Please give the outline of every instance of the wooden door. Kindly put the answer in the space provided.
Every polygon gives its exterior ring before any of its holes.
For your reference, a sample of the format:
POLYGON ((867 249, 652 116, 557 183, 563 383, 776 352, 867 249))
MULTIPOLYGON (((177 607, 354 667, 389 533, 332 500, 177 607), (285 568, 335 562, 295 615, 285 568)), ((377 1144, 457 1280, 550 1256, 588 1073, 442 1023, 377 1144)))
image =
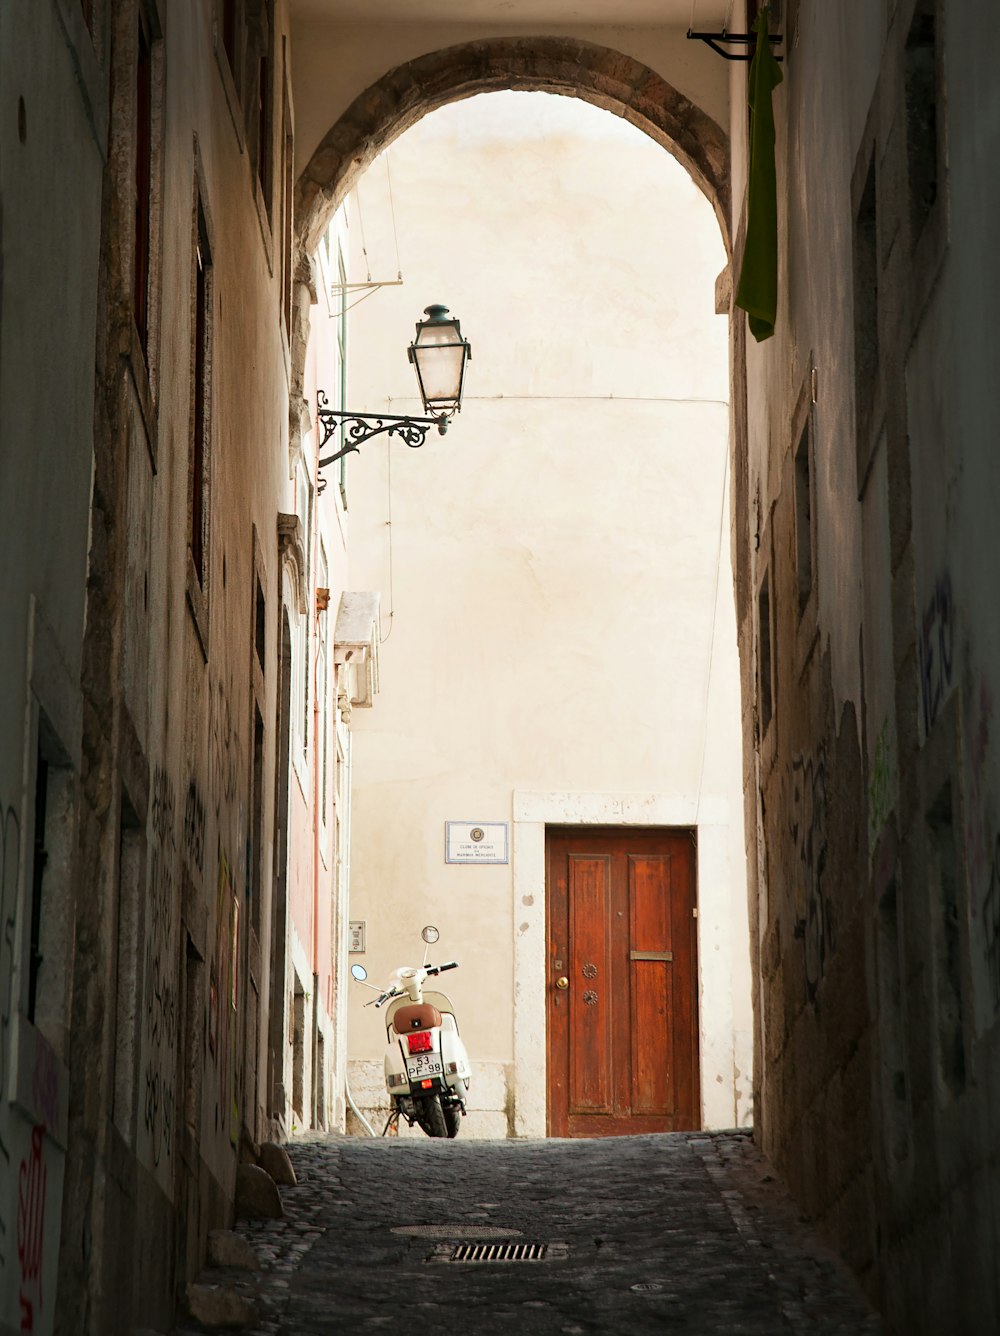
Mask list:
POLYGON ((698 1129, 701 1125, 698 1043, 696 917, 693 832, 654 829, 555 827, 547 829, 548 1132, 552 1136, 595 1136, 698 1129))

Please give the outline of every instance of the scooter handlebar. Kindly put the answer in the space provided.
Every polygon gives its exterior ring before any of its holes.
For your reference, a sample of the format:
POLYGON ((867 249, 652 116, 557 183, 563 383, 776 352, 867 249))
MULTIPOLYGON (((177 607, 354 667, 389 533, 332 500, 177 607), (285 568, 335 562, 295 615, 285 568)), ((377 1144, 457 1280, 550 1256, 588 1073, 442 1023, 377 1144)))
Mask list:
POLYGON ((430 975, 436 975, 447 970, 450 970, 458 967, 458 961, 452 961, 438 966, 429 968, 427 972, 430 975))

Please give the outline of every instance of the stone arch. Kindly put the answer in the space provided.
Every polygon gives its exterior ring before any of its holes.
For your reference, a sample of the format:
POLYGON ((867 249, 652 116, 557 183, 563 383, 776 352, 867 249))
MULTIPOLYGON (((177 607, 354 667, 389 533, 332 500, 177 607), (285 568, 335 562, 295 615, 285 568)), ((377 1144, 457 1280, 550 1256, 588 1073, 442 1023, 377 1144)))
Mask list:
POLYGON ((490 38, 453 46, 419 57, 388 72, 353 102, 321 141, 296 184, 296 210, 298 241, 303 258, 313 253, 334 210, 380 152, 427 113, 452 102, 490 91, 540 91, 577 97, 625 118, 680 160, 713 206, 726 248, 730 253, 729 209, 730 205, 728 137, 716 122, 646 65, 619 52, 590 42, 560 37, 490 38))

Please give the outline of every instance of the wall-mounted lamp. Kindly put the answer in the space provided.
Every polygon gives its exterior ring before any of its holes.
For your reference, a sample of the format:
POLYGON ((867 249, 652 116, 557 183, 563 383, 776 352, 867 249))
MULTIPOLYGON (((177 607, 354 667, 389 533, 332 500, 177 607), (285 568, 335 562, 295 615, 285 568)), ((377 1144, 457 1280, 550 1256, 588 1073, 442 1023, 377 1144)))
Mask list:
POLYGON ((319 390, 317 415, 323 430, 320 451, 339 428, 343 429, 344 446, 333 454, 319 459, 320 469, 358 449, 376 434, 398 435, 411 449, 422 446, 430 426, 436 426, 440 434, 444 434, 451 418, 460 411, 466 365, 471 356, 471 346, 462 337, 458 320, 449 316, 447 306, 431 305, 425 309, 426 319, 417 323, 415 337, 408 350, 409 360, 415 369, 426 417, 366 414, 328 408, 327 394, 319 390))

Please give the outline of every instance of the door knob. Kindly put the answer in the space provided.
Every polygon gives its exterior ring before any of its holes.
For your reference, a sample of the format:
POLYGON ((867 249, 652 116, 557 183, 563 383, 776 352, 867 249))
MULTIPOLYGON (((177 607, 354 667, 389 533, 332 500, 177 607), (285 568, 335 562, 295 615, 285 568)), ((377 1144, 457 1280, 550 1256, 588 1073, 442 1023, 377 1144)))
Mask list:
POLYGON ((569 987, 569 979, 565 976, 561 976, 556 980, 555 987, 563 991, 569 987))

